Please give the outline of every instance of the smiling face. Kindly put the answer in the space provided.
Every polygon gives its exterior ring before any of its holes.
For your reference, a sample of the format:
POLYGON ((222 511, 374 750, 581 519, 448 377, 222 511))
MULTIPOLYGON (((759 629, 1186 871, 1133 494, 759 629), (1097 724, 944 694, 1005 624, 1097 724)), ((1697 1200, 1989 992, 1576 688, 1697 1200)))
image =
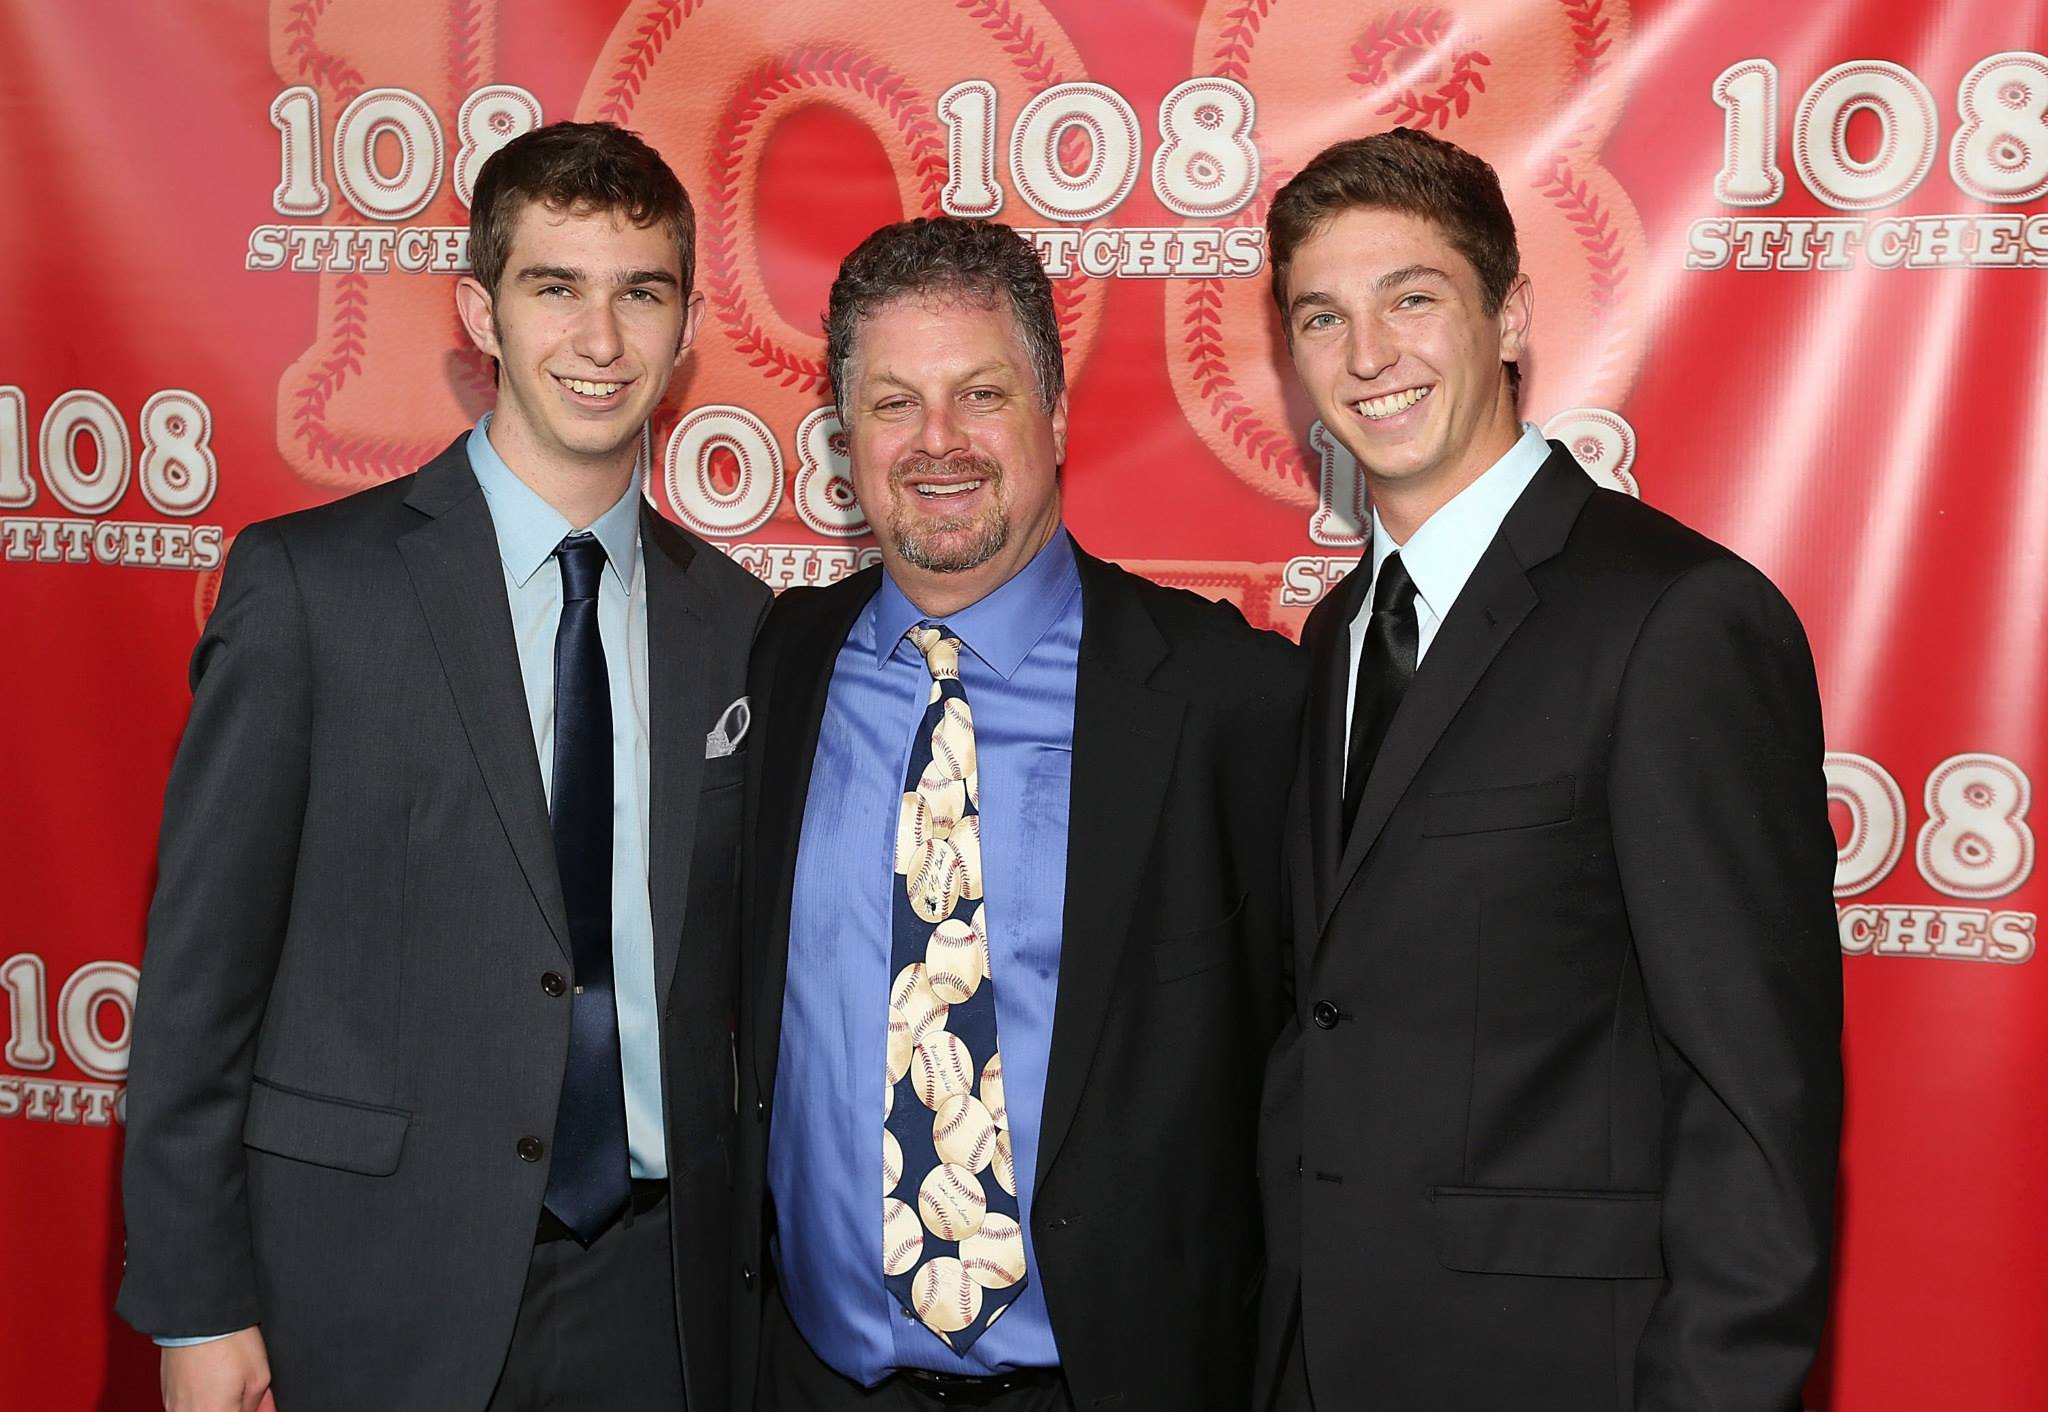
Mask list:
POLYGON ((664 225, 636 226, 615 211, 561 211, 529 201, 516 220, 503 275, 494 293, 470 277, 458 284, 458 308, 475 346, 499 361, 498 404, 491 428, 492 444, 521 478, 543 481, 599 473, 614 479, 630 471, 641 431, 695 333, 703 299, 683 290, 676 243, 664 225))
POLYGON ((934 293, 906 295, 883 304, 861 321, 849 362, 845 412, 852 482, 893 580, 921 610, 938 617, 977 601, 1013 576, 1051 539, 1060 517, 1058 468, 1064 457, 1067 415, 1064 393, 1048 412, 1042 406, 1030 359, 1006 298, 985 305, 974 296, 934 293))
POLYGON ((1518 274, 1497 312, 1486 313, 1477 274, 1432 221, 1404 212, 1356 206, 1335 215, 1296 248, 1287 276, 1286 320, 1292 359, 1322 423, 1359 462, 1383 522, 1403 542, 1426 518, 1504 455, 1519 434, 1514 395, 1504 364, 1521 356, 1532 314, 1528 280, 1518 274))

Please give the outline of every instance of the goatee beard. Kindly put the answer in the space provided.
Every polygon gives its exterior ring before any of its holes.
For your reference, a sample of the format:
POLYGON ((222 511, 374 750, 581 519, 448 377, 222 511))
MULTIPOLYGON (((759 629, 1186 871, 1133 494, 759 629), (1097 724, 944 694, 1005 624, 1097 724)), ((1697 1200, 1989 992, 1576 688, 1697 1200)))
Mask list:
POLYGON ((999 493, 1001 470, 994 461, 982 457, 954 458, 942 462, 916 455, 898 463, 892 475, 895 505, 890 514, 889 531, 904 562, 927 572, 948 574, 968 571, 990 561, 1006 544, 1011 528, 999 493), (906 478, 939 469, 981 478, 992 492, 982 512, 936 519, 912 513, 906 503, 918 493, 905 487, 906 478))

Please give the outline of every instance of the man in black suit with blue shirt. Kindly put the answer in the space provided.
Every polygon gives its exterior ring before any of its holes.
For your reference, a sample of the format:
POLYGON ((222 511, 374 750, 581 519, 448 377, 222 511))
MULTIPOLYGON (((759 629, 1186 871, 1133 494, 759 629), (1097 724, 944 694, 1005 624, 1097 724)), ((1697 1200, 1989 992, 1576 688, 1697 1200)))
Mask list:
POLYGON ((193 664, 194 705, 170 783, 136 1019, 125 1174, 129 1261, 118 1310, 164 1344, 164 1398, 172 1410, 209 1409, 723 1409, 728 1334, 723 1285, 731 1108, 735 898, 747 652, 769 597, 759 582, 646 506, 634 467, 642 430, 694 336, 703 300, 691 291, 693 219, 687 195, 656 152, 609 124, 558 124, 513 141, 482 168, 472 204, 472 276, 458 284, 457 312, 498 369, 498 408, 412 477, 242 531, 193 664))
POLYGON ((1400 129, 1327 149, 1277 194, 1268 222, 1274 289, 1294 364, 1323 423, 1360 464, 1373 501, 1369 550, 1305 625, 1313 666, 1302 763, 1287 833, 1294 931, 1292 1012, 1269 1071, 1260 1146, 1271 1264, 1261 1314, 1260 1406, 1539 1412, 1793 1412, 1824 1323, 1840 1098, 1840 985, 1818 691, 1801 625, 1768 580, 1734 555, 1627 496, 1595 488, 1564 449, 1517 419, 1517 362, 1527 351, 1532 305, 1507 206, 1491 168, 1447 142, 1400 129))

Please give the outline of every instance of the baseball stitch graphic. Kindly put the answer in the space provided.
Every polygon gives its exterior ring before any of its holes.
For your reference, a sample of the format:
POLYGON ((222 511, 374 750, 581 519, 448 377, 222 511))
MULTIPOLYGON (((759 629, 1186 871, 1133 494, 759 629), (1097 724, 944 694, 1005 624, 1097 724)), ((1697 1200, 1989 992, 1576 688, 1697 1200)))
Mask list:
MULTIPOLYGON (((1086 77, 1078 51, 1039 0, 880 0, 835 19, 830 42, 764 43, 760 7, 731 0, 632 0, 611 31, 576 107, 578 117, 616 122, 639 131, 664 154, 698 202, 701 282, 711 315, 656 420, 659 444, 677 405, 737 405, 754 413, 785 442, 803 417, 828 401, 822 331, 807 319, 794 323, 771 299, 759 258, 756 203, 764 151, 781 119, 809 106, 829 106, 872 132, 887 160, 905 216, 939 214, 946 175, 946 131, 934 108, 940 94, 960 80, 979 77, 996 87, 998 111, 1013 115, 1046 86, 1086 77)), ((1070 378, 1084 365, 1098 330, 1104 294, 1101 283, 1077 276, 1054 283, 1055 306, 1070 378)), ((998 163, 998 181, 1005 193, 1004 220, 1036 223, 998 163)), ((784 495, 773 523, 795 519, 795 496, 784 495)))

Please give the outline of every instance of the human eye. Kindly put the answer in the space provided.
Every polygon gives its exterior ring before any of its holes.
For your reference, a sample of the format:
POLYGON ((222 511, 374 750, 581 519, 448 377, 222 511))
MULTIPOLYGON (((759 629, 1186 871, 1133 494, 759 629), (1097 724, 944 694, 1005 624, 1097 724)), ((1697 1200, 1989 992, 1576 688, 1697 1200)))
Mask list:
POLYGON ((967 390, 963 395, 963 400, 973 406, 986 408, 998 405, 1004 400, 1002 390, 991 387, 977 387, 967 390))
POLYGON ((1396 302, 1396 308, 1400 309, 1415 310, 1425 308, 1434 303, 1434 298, 1428 293, 1420 290, 1403 293, 1396 302))
POLYGON ((1300 328, 1302 332, 1315 332, 1335 327, 1338 321, 1337 316, 1331 311, 1324 310, 1311 313, 1301 321, 1300 328))
POLYGON ((626 301, 647 304, 655 304, 660 302, 658 294, 652 289, 644 287, 636 287, 624 291, 622 296, 626 301))

